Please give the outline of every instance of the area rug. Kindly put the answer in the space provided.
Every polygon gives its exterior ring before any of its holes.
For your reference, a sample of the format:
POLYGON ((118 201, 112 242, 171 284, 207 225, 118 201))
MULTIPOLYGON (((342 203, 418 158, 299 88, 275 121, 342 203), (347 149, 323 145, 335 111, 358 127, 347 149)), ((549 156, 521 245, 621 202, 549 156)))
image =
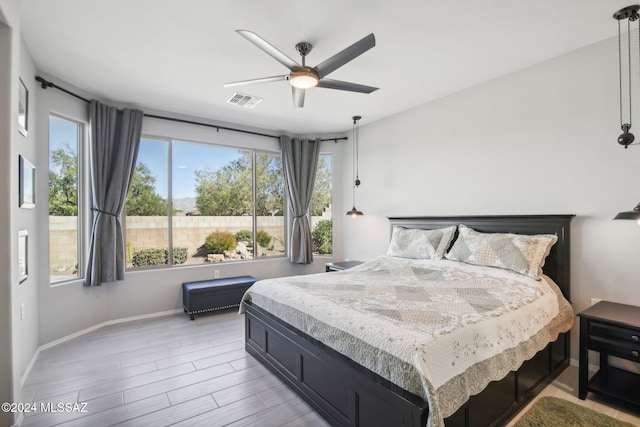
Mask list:
POLYGON ((541 397, 513 427, 639 427, 632 424, 621 421, 591 409, 568 401, 563 399, 551 397, 541 397))

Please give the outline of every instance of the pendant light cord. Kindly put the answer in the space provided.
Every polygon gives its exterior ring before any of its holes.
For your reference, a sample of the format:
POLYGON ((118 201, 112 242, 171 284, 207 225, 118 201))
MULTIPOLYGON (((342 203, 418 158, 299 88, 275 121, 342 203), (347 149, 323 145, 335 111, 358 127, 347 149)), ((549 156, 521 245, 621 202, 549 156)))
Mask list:
MULTIPOLYGON (((355 182, 356 187, 360 186, 359 173, 359 124, 356 124, 355 127, 354 148, 355 146, 355 158, 356 166, 355 170, 356 175, 355 182)), ((357 119, 354 121, 356 122, 359 120, 357 119)))
MULTIPOLYGON (((622 70, 623 66, 622 61, 622 52, 621 31, 620 20, 618 20, 618 33, 619 81, 619 106, 620 126, 623 131, 627 132, 631 128, 632 114, 631 81, 631 54, 630 19, 627 19, 628 33, 627 31, 628 47, 628 84, 629 106, 629 121, 626 125, 624 122, 623 103, 623 79, 622 70)), ((640 41, 640 32, 639 34, 639 43, 640 41)))
POLYGON ((356 167, 357 169, 356 152, 357 139, 356 130, 356 121, 354 118, 352 133, 354 138, 352 150, 353 151, 352 156, 352 181, 353 203, 354 208, 355 206, 355 200, 356 178, 356 167))
POLYGON ((623 117, 622 106, 622 67, 622 62, 621 55, 622 57, 621 37, 620 20, 618 20, 618 56, 619 62, 618 60, 619 70, 619 110, 620 124, 621 128, 623 123, 622 115, 623 117))
POLYGON ((632 89, 631 66, 631 30, 630 26, 631 18, 627 19, 627 25, 628 53, 628 69, 629 67, 628 76, 628 80, 629 102, 629 120, 628 124, 630 130, 632 122, 632 89))

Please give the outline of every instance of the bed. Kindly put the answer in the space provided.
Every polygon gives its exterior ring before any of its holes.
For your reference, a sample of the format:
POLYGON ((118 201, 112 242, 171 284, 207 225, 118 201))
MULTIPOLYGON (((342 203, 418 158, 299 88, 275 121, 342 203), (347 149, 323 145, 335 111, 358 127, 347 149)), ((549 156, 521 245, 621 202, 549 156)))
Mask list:
MULTIPOLYGON (((288 280, 273 279, 257 282, 244 297, 246 349, 307 401, 332 425, 347 426, 482 426, 503 424, 565 368, 569 362, 569 330, 574 316, 566 314, 562 331, 548 334, 546 325, 532 335, 531 343, 523 342, 512 349, 504 341, 507 351, 491 358, 493 363, 513 367, 490 382, 488 378, 496 373, 486 369, 487 364, 476 361, 468 355, 480 351, 477 341, 474 348, 454 334, 463 332, 423 330, 426 326, 420 321, 402 329, 402 333, 392 332, 389 325, 397 322, 389 314, 389 307, 375 307, 386 298, 368 300, 366 310, 355 296, 362 287, 380 286, 374 291, 381 295, 392 286, 403 288, 390 291, 394 295, 405 295, 402 299, 409 309, 402 317, 420 316, 419 299, 413 297, 416 270, 422 275, 480 277, 490 285, 497 280, 516 280, 512 276, 525 276, 493 267, 481 267, 482 272, 458 270, 464 263, 453 260, 408 260, 385 256, 345 272, 293 277, 288 280), (420 350, 422 358, 405 354, 403 347, 411 347, 419 332, 445 336, 436 342, 448 342, 453 350, 449 358, 433 357, 432 349, 420 350), (343 318, 353 330, 342 337, 327 319, 316 320, 325 312, 333 319, 343 318), (319 311, 305 300, 306 293, 330 295, 319 311), (330 288, 332 281, 342 297, 352 309, 332 303, 338 296, 324 292, 320 282, 330 288), (276 282, 282 282, 281 297, 261 296, 268 289, 279 289, 276 282), (351 317, 350 311, 384 313, 374 320, 355 314, 351 317), (367 334, 366 340, 355 335, 358 329, 377 332, 367 334), (370 279, 372 274, 387 277, 380 285, 370 279), (519 360, 512 355, 521 349, 526 358, 519 360), (423 365, 428 374, 415 370, 413 365, 423 365), (326 331, 317 326, 325 323, 331 327, 326 331), (298 305, 307 305, 309 313, 302 311, 298 305), (374 342, 381 348, 366 347, 374 342), (277 306, 285 309, 285 313, 276 311, 277 306), (461 354, 470 359, 456 360, 461 354), (464 382, 465 387, 455 389, 464 382)), ((555 236, 540 277, 548 276, 555 283, 553 296, 546 291, 531 291, 551 299, 561 294, 568 302, 570 295, 569 232, 572 215, 517 216, 401 217, 390 218, 393 243, 396 230, 440 230, 454 228, 453 247, 447 242, 448 254, 456 253, 455 242, 470 233, 508 233, 555 236)), ((468 312, 462 317, 477 330, 472 334, 481 345, 486 340, 478 332, 481 324, 479 314, 468 312)), ((492 318, 501 309, 485 310, 493 332, 508 324, 492 318)), ((537 301, 537 312, 550 305, 537 296, 528 298, 537 301)), ((479 303, 469 304, 457 297, 456 303, 472 311, 479 303)), ((536 280, 526 277, 520 287, 537 287, 536 280)), ((554 312, 546 314, 550 318, 561 317, 554 312)), ((504 304, 521 306, 513 300, 504 304)))

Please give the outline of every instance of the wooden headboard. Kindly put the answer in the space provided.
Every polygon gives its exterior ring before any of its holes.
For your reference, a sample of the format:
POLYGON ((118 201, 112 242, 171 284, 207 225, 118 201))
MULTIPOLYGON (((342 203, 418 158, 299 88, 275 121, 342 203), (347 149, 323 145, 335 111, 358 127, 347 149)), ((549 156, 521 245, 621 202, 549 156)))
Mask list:
POLYGON ((570 301, 570 223, 574 215, 502 215, 498 216, 461 216, 415 217, 388 217, 391 226, 399 226, 407 228, 434 229, 441 228, 453 225, 463 224, 480 232, 490 233, 541 234, 554 234, 558 236, 558 241, 552 248, 543 268, 544 274, 548 275, 559 286, 566 298, 570 301))

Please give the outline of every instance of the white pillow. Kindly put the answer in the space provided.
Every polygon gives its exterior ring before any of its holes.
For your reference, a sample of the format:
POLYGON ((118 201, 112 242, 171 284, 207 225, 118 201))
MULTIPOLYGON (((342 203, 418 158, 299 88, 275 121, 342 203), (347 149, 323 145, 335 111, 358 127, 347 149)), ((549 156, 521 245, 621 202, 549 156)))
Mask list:
POLYGON ((551 248, 557 241, 557 235, 525 235, 506 233, 481 233, 461 224, 458 228, 458 236, 450 251, 446 254, 446 258, 471 264, 503 268, 517 272, 539 280, 542 273, 542 268, 551 248))
POLYGON ((393 226, 391 239, 386 254, 390 256, 409 258, 432 259, 442 259, 451 242, 456 230, 456 226, 452 226, 440 229, 429 230, 419 229, 409 229, 397 226, 393 226))

